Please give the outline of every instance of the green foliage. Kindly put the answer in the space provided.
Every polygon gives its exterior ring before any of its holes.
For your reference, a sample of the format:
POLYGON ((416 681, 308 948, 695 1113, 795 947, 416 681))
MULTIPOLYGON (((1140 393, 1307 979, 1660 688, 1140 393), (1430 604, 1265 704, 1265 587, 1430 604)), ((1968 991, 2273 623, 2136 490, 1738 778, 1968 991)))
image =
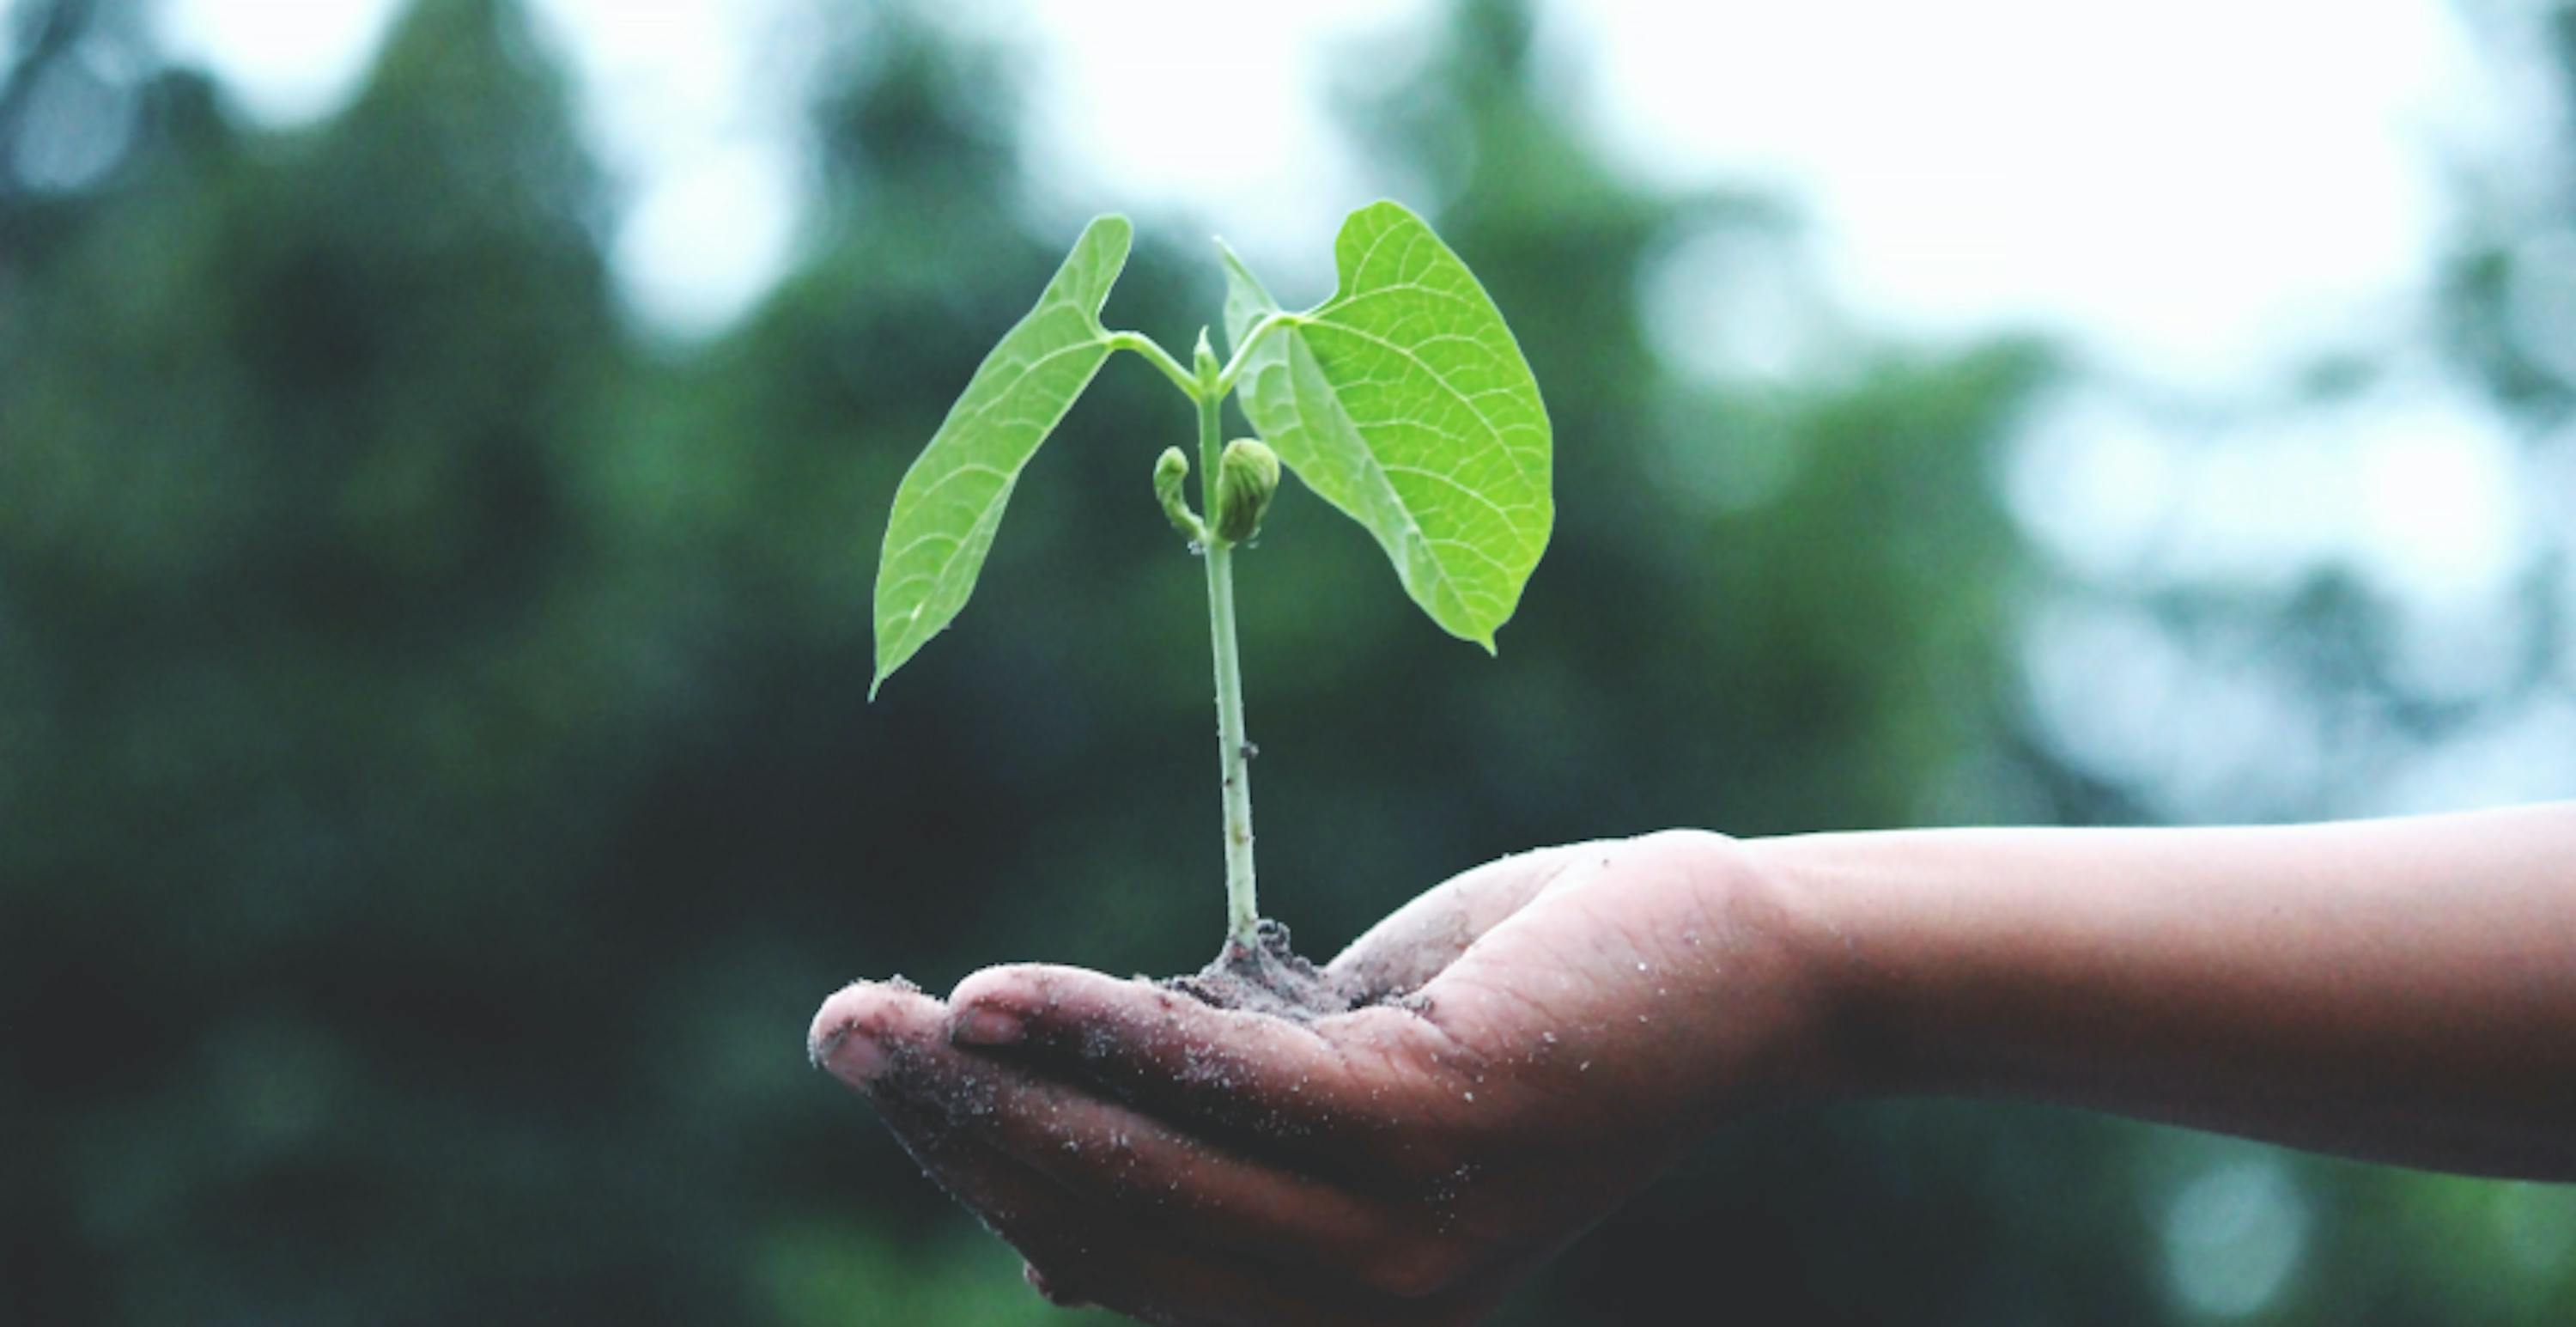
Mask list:
POLYGON ((1097 316, 1128 256, 1133 227, 1123 217, 1103 216, 1088 225, 1035 307, 991 350, 897 491, 881 557, 875 599, 877 660, 872 692, 931 637, 948 625, 969 598, 1019 475, 1107 358, 1112 344, 1097 316))
POLYGON ((1495 630, 1509 619, 1547 543, 1552 523, 1550 425, 1534 376, 1494 303, 1464 264, 1419 217, 1393 202, 1380 202, 1350 214, 1335 244, 1339 285, 1333 298, 1295 318, 1266 342, 1246 346, 1261 319, 1279 310, 1259 281, 1228 251, 1228 339, 1247 360, 1239 390, 1248 417, 1302 480, 1376 536, 1408 594, 1445 630, 1493 650, 1495 630))
MULTIPOLYGON (((1204 813, 1201 575, 1138 492, 1170 394, 1151 373, 1100 373, 1013 500, 977 603, 999 630, 868 711, 870 559, 852 549, 853 514, 885 500, 992 344, 1057 269, 1010 140, 1012 68, 890 8, 824 61, 819 212, 806 259, 740 328, 688 347, 625 329, 600 254, 605 198, 545 42, 502 0, 415 2, 350 110, 292 132, 239 124, 221 88, 80 17, 133 6, 18 0, 17 64, 0 78, 0 1015, 11 1171, 0 1189, 0 1284, 12 1323, 1058 1322, 995 1243, 802 1055, 804 1020, 837 982, 901 971, 937 991, 982 964, 1023 957, 1154 972, 1203 958, 1206 916, 1186 842, 1204 813), (91 77, 135 113, 128 153, 91 188, 39 189, 19 178, 49 85, 91 77)), ((1289 481, 1244 572, 1243 637, 1263 676, 1265 863, 1305 946, 1323 953, 1447 872, 1538 843, 1692 823, 1743 833, 2033 814, 2089 795, 2028 756, 2009 644, 2015 587, 2040 574, 1995 502, 1995 450, 2055 369, 2022 346, 1863 341, 1830 375, 1750 385, 1692 379, 1657 355, 1638 302, 1673 242, 1776 237, 1776 204, 1643 188, 1601 157, 1522 59, 1518 9, 1469 4, 1383 97, 1340 103, 1376 169, 1419 180, 1544 380, 1567 493, 1504 664, 1466 669, 1383 583, 1380 545, 1289 481)), ((2165 1224, 2212 1156, 2176 1135, 2058 1112, 1947 1104, 1775 1112, 1745 1123, 1545 1271, 1502 1320, 1562 1327, 1652 1321, 2179 1324, 2203 1320, 2168 1290, 2165 1224)), ((2269 1149, 2309 1204, 2299 1266, 2263 1324, 2558 1324, 2576 1295, 2576 1192, 2314 1164, 2269 1149)), ((1170 216, 1144 218, 1117 297, 1136 325, 1189 327, 1215 292, 1170 216)))
MULTIPOLYGON (((1370 530, 1388 554, 1406 591, 1442 628, 1491 649, 1545 548, 1552 521, 1550 425, 1533 376, 1500 312, 1460 259, 1410 210, 1382 201, 1350 214, 1335 244, 1341 284, 1333 298, 1302 314, 1286 315, 1230 250, 1225 320, 1237 362, 1217 377, 1202 333, 1193 373, 1135 333, 1111 334, 1097 316, 1126 255, 1129 227, 1122 217, 1101 217, 1088 226, 1036 307, 990 352, 898 490, 881 557, 875 599, 878 685, 957 615, 971 593, 1021 471, 1115 347, 1146 353, 1193 401, 1237 389, 1249 418, 1276 449, 1258 482, 1233 484, 1238 500, 1210 523, 1218 540, 1241 542, 1260 524, 1283 460, 1324 497, 1370 530)), ((1192 530, 1177 502, 1179 477, 1167 455, 1155 472, 1156 493, 1175 529, 1192 530)))

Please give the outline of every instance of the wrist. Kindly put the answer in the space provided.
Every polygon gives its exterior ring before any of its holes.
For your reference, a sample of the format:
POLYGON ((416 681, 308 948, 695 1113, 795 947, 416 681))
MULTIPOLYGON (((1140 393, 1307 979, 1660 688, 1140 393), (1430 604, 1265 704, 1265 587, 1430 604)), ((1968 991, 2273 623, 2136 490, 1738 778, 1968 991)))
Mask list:
POLYGON ((1807 1007, 1807 1046, 1799 1059, 1809 1092, 1823 1098, 1878 1097, 1904 1093, 1916 1085, 1921 1058, 1893 1015, 1873 958, 1881 941, 1874 912, 1862 901, 1881 897, 1895 866, 1882 854, 1868 853, 1853 835, 1800 835, 1742 841, 1745 854, 1772 901, 1782 940, 1807 1007))
MULTIPOLYGON (((1833 894, 1808 854, 1789 848, 1800 840, 1741 840, 1699 831, 1671 831, 1628 842, 1633 861, 1657 867, 1633 876, 1683 887, 1636 914, 1656 917, 1662 952, 1673 962, 1657 965, 1659 973, 1688 974, 1673 993, 1686 994, 1683 1062, 1695 1068, 1688 1093, 1693 1113, 1711 1125, 1751 1108, 1873 1095, 1883 1090, 1883 1059, 1858 1012, 1864 1006, 1844 944, 1846 924, 1834 913, 1833 894)), ((1666 977, 1654 980, 1660 996, 1666 977)))

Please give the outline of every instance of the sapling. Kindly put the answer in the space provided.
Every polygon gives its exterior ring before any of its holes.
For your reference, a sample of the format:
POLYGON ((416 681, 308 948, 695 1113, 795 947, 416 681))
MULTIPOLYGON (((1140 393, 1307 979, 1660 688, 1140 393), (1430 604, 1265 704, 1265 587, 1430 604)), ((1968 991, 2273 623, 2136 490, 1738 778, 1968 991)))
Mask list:
POLYGON ((1234 604, 1233 560, 1258 531, 1285 469, 1376 537, 1407 594, 1442 628, 1491 651, 1545 547, 1552 523, 1550 426, 1534 378, 1500 312, 1469 270, 1417 215, 1389 201, 1350 213, 1335 243, 1338 288, 1328 300, 1298 313, 1282 309, 1233 252, 1218 244, 1228 283, 1222 321, 1231 355, 1220 362, 1202 327, 1187 366, 1143 333, 1107 329, 1098 316, 1129 251, 1132 229, 1122 216, 1090 222, 1035 306, 989 353, 897 490, 875 585, 876 689, 966 604, 1020 472, 1112 353, 1131 350, 1159 370, 1195 408, 1200 509, 1191 509, 1185 489, 1193 462, 1181 447, 1166 447, 1152 463, 1151 488, 1165 518, 1205 563, 1214 662, 1228 915, 1227 944, 1203 981, 1231 972, 1264 988, 1314 976, 1286 951, 1284 929, 1261 920, 1256 904, 1249 757, 1234 604), (1222 442, 1221 408, 1231 395, 1259 437, 1222 442))

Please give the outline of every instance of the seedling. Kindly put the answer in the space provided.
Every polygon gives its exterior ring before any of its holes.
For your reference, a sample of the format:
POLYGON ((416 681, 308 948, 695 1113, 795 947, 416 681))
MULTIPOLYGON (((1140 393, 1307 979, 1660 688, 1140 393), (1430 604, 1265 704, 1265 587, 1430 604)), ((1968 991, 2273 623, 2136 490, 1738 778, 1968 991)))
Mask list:
POLYGON ((1132 226, 1114 214, 1091 221, 1031 312, 993 347, 896 492, 875 588, 876 688, 956 617, 970 595, 1016 481, 1034 453, 1114 351, 1135 351, 1178 388, 1196 409, 1201 516, 1183 493, 1192 462, 1179 446, 1162 451, 1150 477, 1164 516, 1206 563, 1218 715, 1230 957, 1260 952, 1247 739, 1236 630, 1232 561, 1258 530, 1285 468, 1376 537, 1406 592, 1443 630, 1492 650, 1547 542, 1552 522, 1550 425, 1533 376, 1499 311, 1468 269, 1416 214, 1382 201, 1346 217, 1335 246, 1339 289, 1305 312, 1283 311, 1241 261, 1219 243, 1229 286, 1222 317, 1231 357, 1220 364, 1202 327, 1188 367, 1142 333, 1106 329, 1098 314, 1128 255, 1132 226), (1221 405, 1231 394, 1260 437, 1221 443, 1221 405))

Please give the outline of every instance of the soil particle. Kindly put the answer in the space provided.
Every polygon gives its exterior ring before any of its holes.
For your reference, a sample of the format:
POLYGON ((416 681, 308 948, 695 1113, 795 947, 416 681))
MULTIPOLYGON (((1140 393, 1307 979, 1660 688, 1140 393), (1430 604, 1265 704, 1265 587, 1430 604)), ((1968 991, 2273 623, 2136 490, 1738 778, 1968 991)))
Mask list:
POLYGON ((1293 951, 1287 926, 1272 919, 1262 919, 1256 925, 1257 944, 1248 948, 1230 939, 1217 957, 1196 974, 1165 979, 1160 985, 1218 1008, 1263 1013, 1305 1023, 1383 1000, 1385 996, 1367 991, 1354 978, 1327 973, 1293 951))

